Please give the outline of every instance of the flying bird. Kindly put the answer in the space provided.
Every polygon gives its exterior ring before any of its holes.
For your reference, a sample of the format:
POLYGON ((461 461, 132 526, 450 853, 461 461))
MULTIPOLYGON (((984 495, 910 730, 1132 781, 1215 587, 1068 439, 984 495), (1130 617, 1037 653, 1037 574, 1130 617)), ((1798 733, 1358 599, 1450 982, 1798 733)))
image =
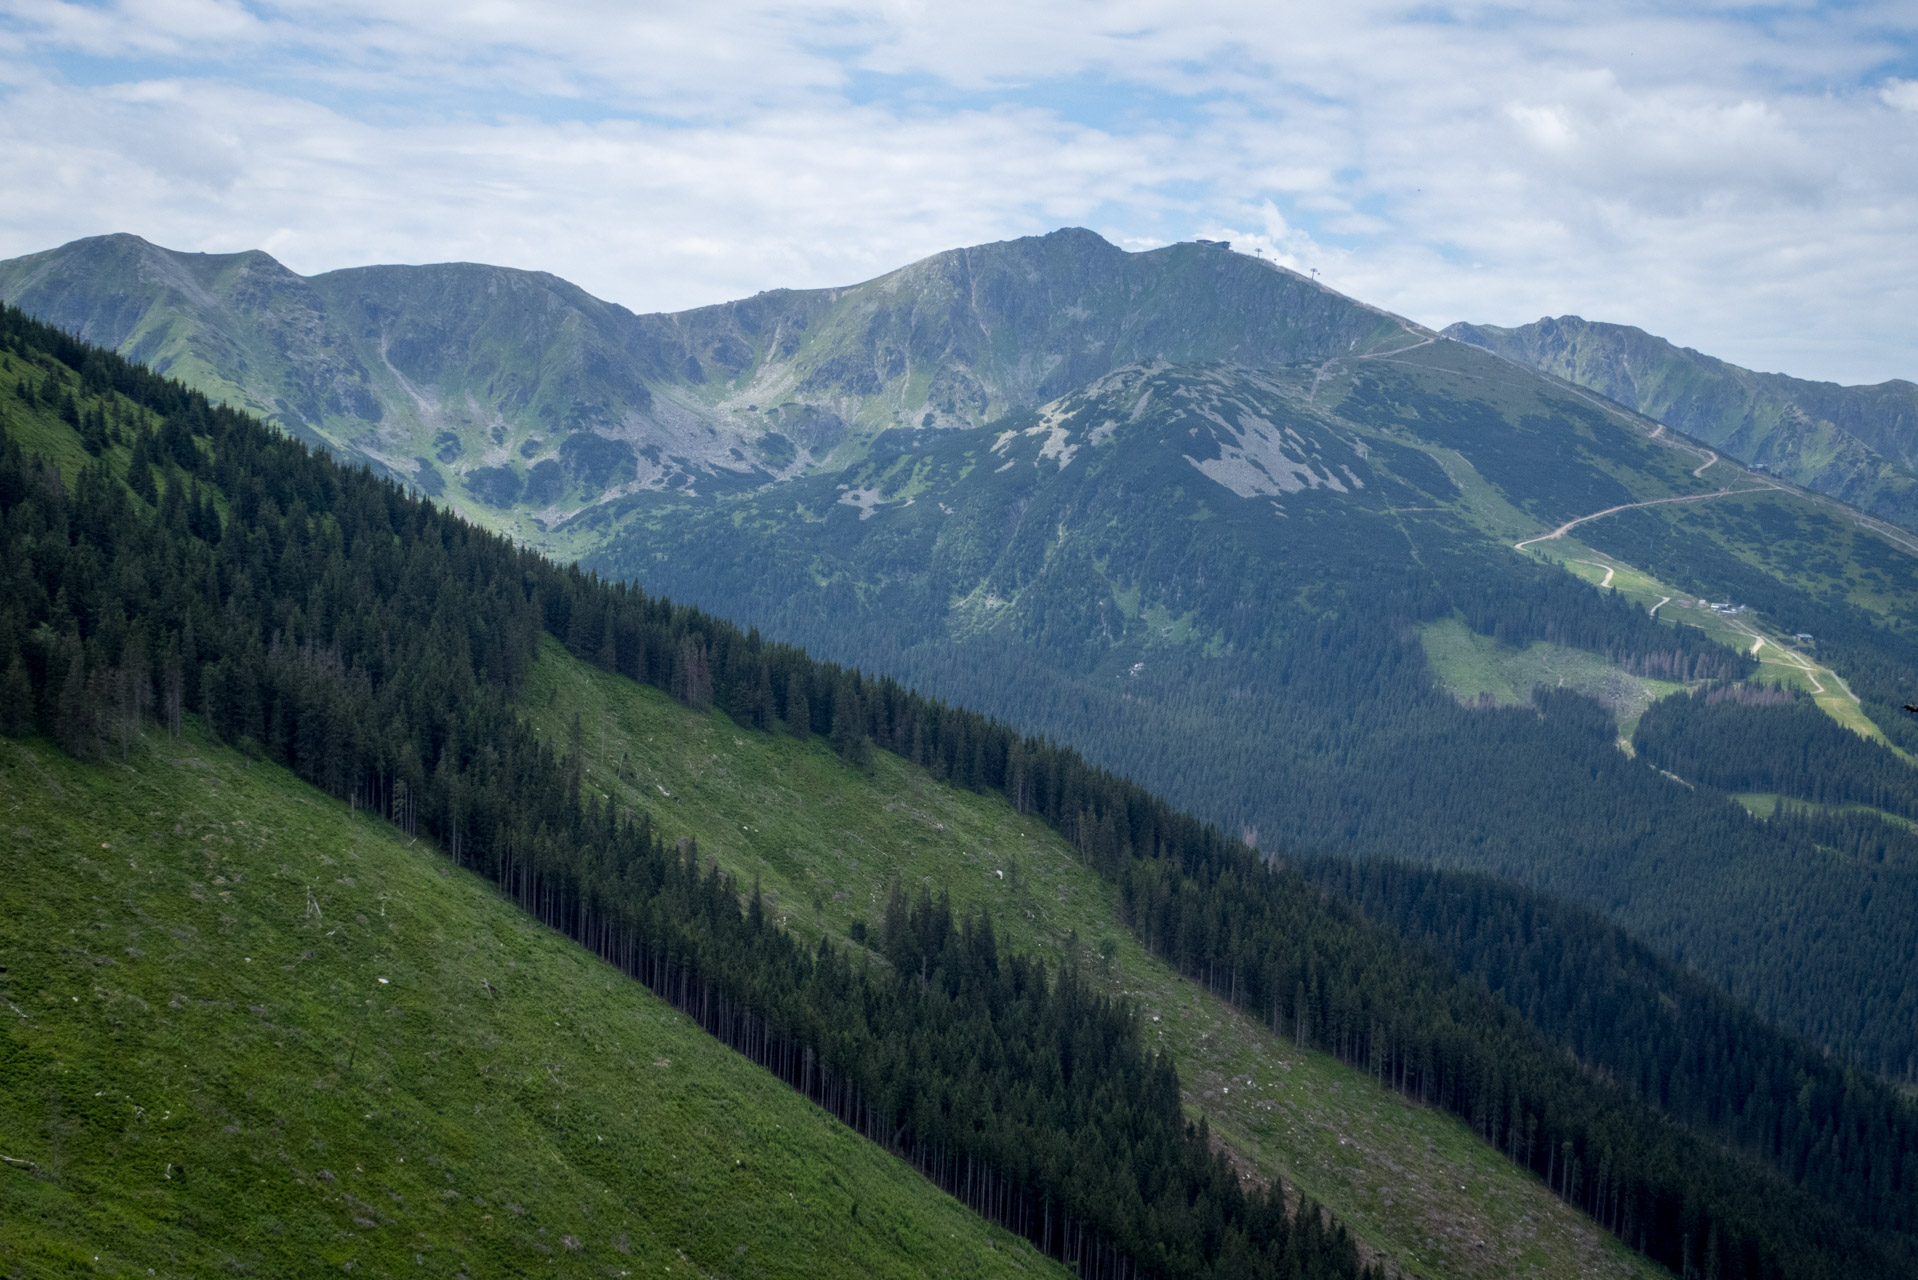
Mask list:
POLYGON ((1907 712, 1918 716, 1918 705, 1906 704, 1902 708, 1907 712))

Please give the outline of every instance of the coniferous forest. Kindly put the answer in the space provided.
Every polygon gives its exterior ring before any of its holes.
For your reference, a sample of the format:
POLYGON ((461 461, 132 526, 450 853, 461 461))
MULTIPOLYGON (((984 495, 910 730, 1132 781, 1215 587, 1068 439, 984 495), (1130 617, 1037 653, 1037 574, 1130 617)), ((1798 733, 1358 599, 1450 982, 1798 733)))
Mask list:
POLYGON ((1176 1072, 1145 1047, 1136 1011, 997 945, 991 921, 896 894, 867 949, 803 948, 770 922, 754 888, 731 881, 644 813, 615 811, 582 788, 580 748, 539 738, 518 717, 514 700, 544 633, 580 658, 762 731, 822 736, 852 764, 891 750, 955 786, 996 793, 1059 830, 1118 890, 1127 925, 1156 953, 1298 1043, 1331 1052, 1423 1104, 1448 1110, 1626 1243, 1679 1273, 1740 1277, 1909 1275, 1918 1261, 1918 1148, 1908 1105, 1624 942, 1589 917, 1486 882, 1386 866, 1356 869, 1270 860, 1069 751, 644 593, 555 565, 159 377, 8 310, 0 314, 0 354, 20 391, 0 415, 57 415, 90 455, 70 480, 7 425, 0 456, 0 729, 49 736, 74 756, 112 758, 149 719, 176 730, 190 713, 221 739, 286 765, 315 786, 431 841, 538 917, 665 995, 708 1029, 985 1214, 1094 1276, 1357 1276, 1362 1270, 1349 1237, 1315 1210, 1288 1214, 1280 1187, 1250 1193, 1180 1107, 1176 1072), (1620 1024, 1642 1032, 1631 1047, 1599 1043, 1620 1024), (1545 960, 1547 932, 1575 939, 1545 960))
POLYGON ((1702 689, 1692 695, 1661 700, 1650 707, 1634 734, 1634 747, 1655 764, 1689 779, 1725 791, 1774 793, 1826 805, 1860 804, 1908 818, 1918 818, 1918 773, 1880 743, 1867 740, 1837 724, 1801 692, 1733 685, 1702 689))
POLYGON ((1918 1117, 1896 1091, 1771 1026, 1715 986, 1674 964, 1595 915, 1487 877, 1443 872, 1394 861, 1315 858, 1299 864, 1306 876, 1405 937, 1423 941, 1501 998, 1591 1069, 1680 1123, 1758 1158, 1829 1201, 1859 1205, 1872 1224, 1910 1231, 1908 1200, 1879 1194, 1881 1171, 1918 1145, 1918 1117))

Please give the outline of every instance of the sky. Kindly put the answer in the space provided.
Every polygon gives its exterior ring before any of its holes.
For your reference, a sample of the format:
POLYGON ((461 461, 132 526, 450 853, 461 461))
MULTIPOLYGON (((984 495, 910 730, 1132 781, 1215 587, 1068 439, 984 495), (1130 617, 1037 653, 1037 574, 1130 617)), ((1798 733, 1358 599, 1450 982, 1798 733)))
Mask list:
POLYGON ((1198 236, 1229 239, 1420 322, 1516 324, 1565 313, 1633 325, 1749 367, 1851 383, 1918 377, 1918 1, 1845 3, 1249 3, 1179 0, 786 3, 364 0, 0 0, 0 258, 119 230, 183 251, 266 250, 301 274, 372 263, 469 260, 550 271, 636 311, 680 309, 770 289, 854 283, 942 249, 1082 225, 1133 251, 1198 236))

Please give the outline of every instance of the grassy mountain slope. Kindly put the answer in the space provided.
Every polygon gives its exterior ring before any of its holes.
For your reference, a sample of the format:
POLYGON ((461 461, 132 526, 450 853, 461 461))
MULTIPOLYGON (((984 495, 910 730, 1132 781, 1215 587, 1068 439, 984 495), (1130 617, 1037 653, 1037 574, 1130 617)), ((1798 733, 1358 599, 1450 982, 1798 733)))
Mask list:
POLYGON ((1633 328, 1563 316, 1512 328, 1455 323, 1445 334, 1588 388, 1722 450, 1741 461, 1910 528, 1918 527, 1918 386, 1900 379, 1874 386, 1842 386, 1747 370, 1633 328))
MULTIPOLYGON (((0 1260, 24 1275, 100 1251, 99 1271, 180 1274, 215 1265, 293 1274, 347 1264, 375 1272, 426 1256, 431 1274, 566 1264, 637 1269, 687 1260, 709 1274, 1021 1274, 1050 1267, 1021 1241, 984 1225, 624 979, 521 915, 436 852, 309 789, 282 770, 203 740, 147 733, 126 765, 85 766, 39 742, 7 744, 0 789, 18 845, 0 943, 7 998, 24 1015, 8 1031, 7 1154, 39 1166, 6 1180, 0 1260)), ((539 722, 556 727, 583 711, 607 754, 588 779, 635 802, 666 789, 665 816, 733 870, 760 878, 792 929, 838 936, 875 915, 889 884, 904 875, 995 913, 1009 944, 1060 956, 1075 943, 1101 983, 1144 1003, 1190 1084, 1188 1102, 1258 1177, 1280 1174, 1329 1205, 1398 1266, 1429 1276, 1660 1274, 1439 1113, 1416 1107, 1321 1053, 1301 1052, 1151 960, 1117 921, 1112 891, 1049 830, 888 757, 871 776, 843 765, 824 745, 750 733, 548 649, 527 694, 539 722), (982 869, 995 852, 1013 867, 1012 887, 982 869)))
POLYGON ((0 297, 92 341, 119 351, 443 498, 474 518, 556 551, 583 549, 561 526, 606 498, 648 489, 731 488, 858 456, 874 434, 899 425, 974 425, 1048 400, 1128 362, 1159 359, 1286 363, 1368 348, 1398 331, 1391 319, 1264 262, 1191 244, 1127 255, 1088 231, 1066 231, 943 253, 852 288, 771 293, 673 315, 635 315, 546 274, 467 264, 361 267, 301 278, 262 253, 199 256, 166 250, 129 235, 98 237, 0 264, 0 297))
POLYGON ((659 999, 541 926, 436 852, 312 789, 279 768, 190 736, 175 741, 152 730, 124 762, 82 765, 42 741, 0 744, 0 804, 7 812, 6 872, 1 887, 0 1149, 18 1163, 0 1170, 0 1266, 9 1276, 259 1274, 596 1275, 687 1270, 709 1275, 1034 1275, 1056 1269, 709 1037, 659 999))
POLYGON ((741 879, 764 887, 771 912, 798 935, 850 941, 855 927, 876 929, 893 884, 948 893, 958 911, 990 910, 1003 945, 1062 961, 1071 953, 1105 990, 1137 1000, 1153 1023, 1153 1039, 1175 1055, 1191 1111, 1204 1114, 1254 1177, 1282 1177, 1322 1202, 1397 1266, 1429 1276, 1624 1275, 1656 1271, 1476 1140, 1462 1122, 1414 1104, 1322 1053, 1302 1051, 1147 954, 1120 918, 1115 890, 1052 830, 992 799, 943 783, 889 753, 876 756, 870 774, 846 766, 818 737, 806 742, 739 728, 722 711, 696 712, 653 690, 578 662, 549 642, 527 688, 526 706, 548 736, 565 737, 578 716, 590 784, 629 805, 649 807, 741 879))

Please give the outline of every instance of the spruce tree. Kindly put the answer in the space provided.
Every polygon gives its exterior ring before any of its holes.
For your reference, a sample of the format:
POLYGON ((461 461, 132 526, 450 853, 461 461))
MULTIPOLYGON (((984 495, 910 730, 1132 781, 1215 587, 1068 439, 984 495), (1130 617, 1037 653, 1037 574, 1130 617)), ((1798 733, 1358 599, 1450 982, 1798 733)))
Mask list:
POLYGON ((16 652, 0 675, 0 734, 12 737, 26 736, 32 730, 34 717, 33 692, 27 670, 16 652))
POLYGON ((95 739, 93 705, 90 696, 87 666, 82 645, 76 640, 65 646, 70 652, 54 703, 54 738, 69 755, 82 758, 91 755, 95 739))
POLYGON ((835 753, 848 764, 864 769, 870 765, 872 757, 872 742, 866 730, 863 711, 850 674, 842 673, 834 688, 833 713, 829 741, 835 753))

